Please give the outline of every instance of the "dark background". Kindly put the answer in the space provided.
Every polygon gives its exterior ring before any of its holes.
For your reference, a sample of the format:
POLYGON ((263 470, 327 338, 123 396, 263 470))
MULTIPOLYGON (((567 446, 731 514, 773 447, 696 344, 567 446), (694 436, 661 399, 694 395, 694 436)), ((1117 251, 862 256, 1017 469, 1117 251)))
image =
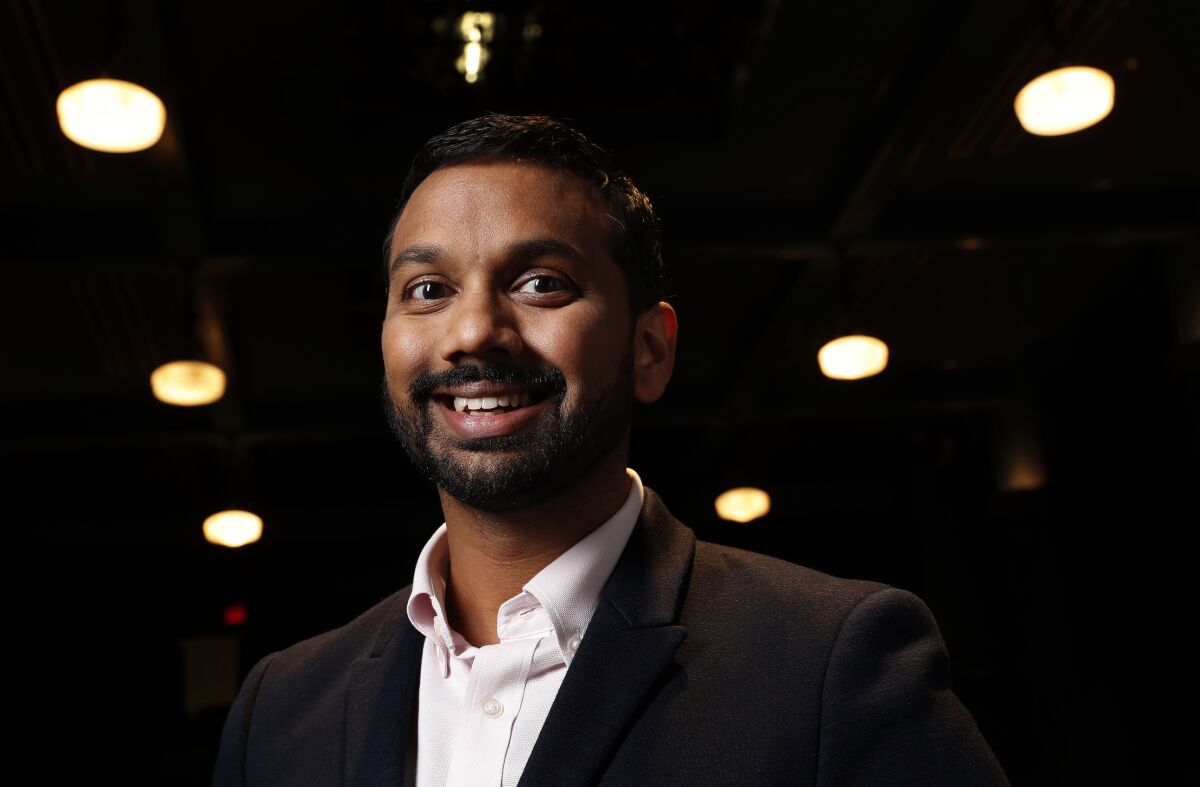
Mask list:
POLYGON ((1200 269, 1196 178, 1200 173, 1200 3, 1117 0, 840 2, 290 2, 9 2, 0 7, 0 462, 9 618, 5 693, 15 762, 55 779, 204 784, 229 694, 260 655, 340 624, 410 580, 415 555, 441 518, 434 494, 420 483, 389 436, 379 409, 380 244, 411 154, 431 134, 484 111, 553 113, 613 150, 658 209, 682 332, 677 372, 666 398, 638 413, 631 465, 701 537, 773 554, 836 574, 884 581, 919 593, 936 613, 953 659, 956 687, 1016 784, 1110 784, 1178 781, 1195 732, 1192 555, 1200 461, 1200 269), (76 147, 57 130, 53 101, 64 86, 107 71, 153 88, 169 109, 165 139, 144 153, 112 156, 76 147), (1111 72, 1118 86, 1112 116, 1080 134, 1041 139, 1022 132, 1011 109, 1017 90, 1066 55, 1111 72), (147 378, 157 364, 201 351, 230 371, 230 391, 218 405, 187 410, 155 402, 147 378), (854 383, 826 380, 817 370, 816 349, 849 325, 885 338, 893 355, 883 375, 854 383), (454 20, 467 8, 499 14, 491 61, 473 86, 455 72, 454 20), (199 528, 206 515, 236 502, 266 520, 262 542, 236 551, 206 544, 199 528), (719 491, 745 483, 770 491, 772 513, 748 525, 721 523, 711 505, 719 491), (246 605, 245 625, 222 622, 229 603, 246 605))

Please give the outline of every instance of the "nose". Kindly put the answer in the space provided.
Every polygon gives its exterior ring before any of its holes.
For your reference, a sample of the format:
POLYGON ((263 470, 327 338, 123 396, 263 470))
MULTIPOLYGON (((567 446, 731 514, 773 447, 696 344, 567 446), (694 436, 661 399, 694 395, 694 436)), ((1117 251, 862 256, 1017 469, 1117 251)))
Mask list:
POLYGON ((450 318, 446 334, 442 339, 441 354, 443 359, 456 364, 467 356, 485 358, 501 356, 516 356, 523 350, 523 342, 511 307, 501 295, 484 291, 461 294, 451 308, 450 318))

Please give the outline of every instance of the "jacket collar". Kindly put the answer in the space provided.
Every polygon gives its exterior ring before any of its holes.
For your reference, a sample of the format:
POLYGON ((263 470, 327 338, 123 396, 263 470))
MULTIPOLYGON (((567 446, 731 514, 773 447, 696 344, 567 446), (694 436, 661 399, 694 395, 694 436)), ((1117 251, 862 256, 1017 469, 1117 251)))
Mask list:
POLYGON ((415 727, 415 715, 424 637, 408 622, 406 606, 411 590, 411 586, 393 595, 389 600, 385 620, 378 630, 368 653, 351 664, 345 707, 343 781, 345 785, 411 784, 414 760, 409 750, 415 727))
POLYGON ((672 516, 655 493, 646 488, 642 514, 607 584, 582 642, 560 688, 520 780, 520 785, 585 785, 597 783, 639 711, 647 702, 688 631, 677 624, 696 547, 694 534, 672 516))

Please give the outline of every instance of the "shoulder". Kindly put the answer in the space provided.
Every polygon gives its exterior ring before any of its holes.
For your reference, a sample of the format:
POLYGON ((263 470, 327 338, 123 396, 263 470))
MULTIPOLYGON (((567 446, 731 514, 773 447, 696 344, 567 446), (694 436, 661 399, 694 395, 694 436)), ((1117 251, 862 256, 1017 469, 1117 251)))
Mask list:
POLYGON ((267 656, 260 665, 272 683, 282 680, 290 684, 297 680, 319 682, 328 680, 331 675, 344 671, 354 661, 380 652, 403 626, 407 624, 407 602, 412 588, 408 586, 390 595, 342 626, 301 641, 267 656))
MULTIPOLYGON (((683 592, 677 620, 697 635, 719 639, 742 637, 786 638, 831 648, 844 623, 854 620, 854 611, 870 598, 886 612, 896 604, 925 606, 913 595, 877 582, 842 578, 766 555, 696 539, 692 530, 673 516, 652 489, 646 488, 642 520, 647 544, 637 558, 648 563, 637 572, 646 571, 651 575, 676 576, 669 569, 679 571, 683 592)), ((659 585, 676 587, 674 579, 659 585)))
POLYGON ((836 641, 851 636, 867 622, 866 628, 877 629, 880 624, 937 631, 935 622, 924 603, 914 594, 879 582, 842 578, 769 556, 698 540, 684 608, 686 622, 702 626, 715 622, 747 632, 794 637, 832 649, 836 641))
POLYGON ((794 611, 805 608, 820 614, 845 614, 862 600, 877 592, 889 589, 887 585, 871 581, 842 578, 766 555, 703 541, 697 541, 692 581, 693 590, 733 593, 794 611))
POLYGON ((309 638, 262 658, 247 676, 225 722, 213 784, 245 784, 263 778, 267 783, 336 781, 341 727, 346 717, 347 698, 369 668, 383 661, 375 657, 408 626, 407 605, 409 587, 387 597, 342 627, 309 638))

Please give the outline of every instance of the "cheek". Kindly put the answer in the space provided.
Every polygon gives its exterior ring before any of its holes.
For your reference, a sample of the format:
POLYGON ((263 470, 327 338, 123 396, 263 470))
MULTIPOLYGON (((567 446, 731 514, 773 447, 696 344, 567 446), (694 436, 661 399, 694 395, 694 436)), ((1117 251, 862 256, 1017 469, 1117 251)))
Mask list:
POLYGON ((623 362, 626 357, 625 346, 628 331, 614 315, 604 312, 583 310, 570 314, 557 313, 555 320, 539 321, 538 326, 528 326, 526 334, 526 345, 546 362, 559 368, 565 376, 568 384, 568 402, 574 402, 611 386, 618 372, 615 365, 623 362))
POLYGON ((390 318, 384 322, 381 334, 382 353, 386 374, 389 380, 395 382, 406 381, 414 372, 428 355, 427 340, 423 332, 414 330, 400 318, 390 318))

